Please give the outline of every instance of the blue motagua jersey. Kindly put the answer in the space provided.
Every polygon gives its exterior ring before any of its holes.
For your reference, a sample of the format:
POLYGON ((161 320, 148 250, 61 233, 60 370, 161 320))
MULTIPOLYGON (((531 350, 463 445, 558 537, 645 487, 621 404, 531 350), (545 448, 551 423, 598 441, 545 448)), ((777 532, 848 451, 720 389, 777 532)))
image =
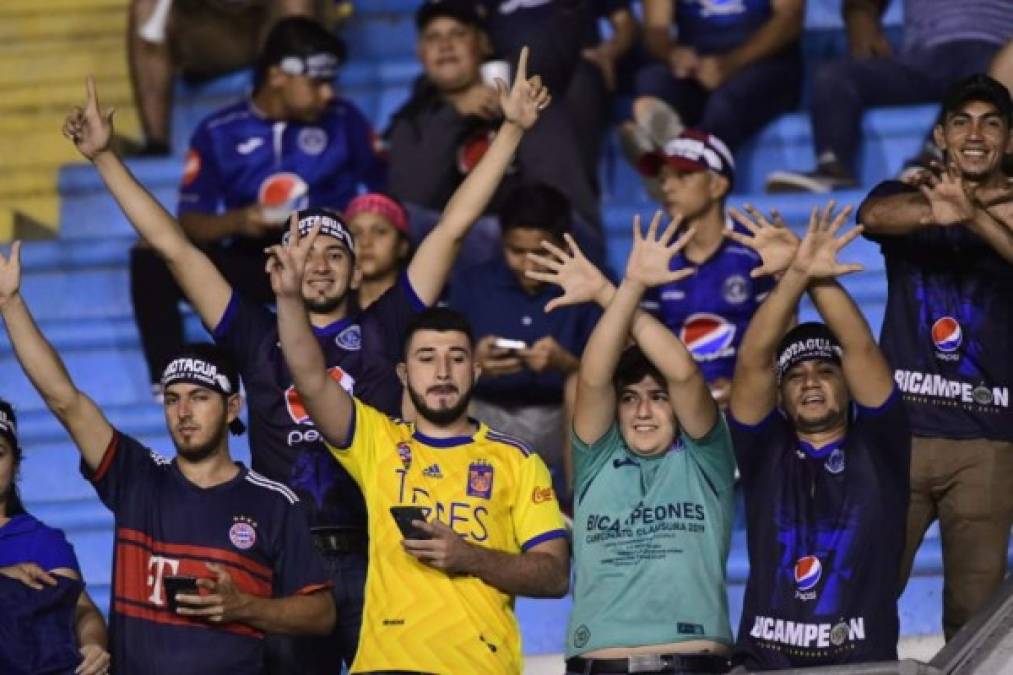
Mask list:
MULTIPOLYGON (((366 512, 360 489, 326 449, 296 390, 280 347, 276 316, 268 309, 235 293, 213 333, 217 343, 236 360, 246 392, 249 415, 250 446, 253 469, 292 488, 306 505, 312 526, 366 528, 366 512)), ((405 276, 362 313, 314 330, 330 375, 348 391, 391 416, 401 416, 402 387, 395 371, 404 332, 410 318, 424 307, 405 276)))
POLYGON ((287 206, 287 211, 315 207, 343 208, 362 184, 371 190, 383 189, 385 179, 385 162, 377 152, 377 137, 363 114, 349 102, 338 99, 313 123, 273 120, 266 117, 247 99, 219 110, 201 122, 192 136, 180 188, 178 211, 213 214, 257 204, 265 206, 287 206))
MULTIPOLYGON (((908 409, 914 435, 959 439, 982 438, 1013 442, 1013 412, 1009 393, 1013 382, 1013 266, 962 224, 948 227, 928 226, 903 236, 870 236, 880 244, 885 259, 888 279, 888 296, 880 343, 908 409)), ((869 198, 915 191, 903 183, 892 181, 876 186, 869 198)))
POLYGON ((752 250, 725 239, 720 247, 710 258, 698 265, 688 260, 681 252, 671 259, 670 268, 674 270, 690 266, 696 266, 696 272, 687 278, 652 289, 645 299, 644 308, 653 313, 677 335, 694 357, 708 382, 722 377, 731 379, 733 373, 737 350, 751 318, 773 286, 771 277, 751 278, 750 271, 761 264, 759 256, 752 250))
POLYGON ((799 441, 789 420, 777 409, 758 425, 747 426, 730 419, 733 442, 744 488, 750 569, 736 647, 735 662, 759 670, 896 659, 899 627, 897 609, 898 576, 904 541, 909 490, 910 430, 899 392, 895 389, 885 403, 875 410, 857 406, 844 440, 818 449, 799 441))

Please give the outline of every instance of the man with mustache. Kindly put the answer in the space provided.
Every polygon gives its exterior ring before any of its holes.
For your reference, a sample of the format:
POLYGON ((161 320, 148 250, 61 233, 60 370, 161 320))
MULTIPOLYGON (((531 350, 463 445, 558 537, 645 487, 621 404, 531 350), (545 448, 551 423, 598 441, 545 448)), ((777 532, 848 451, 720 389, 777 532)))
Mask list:
POLYGON ((329 579, 311 542, 300 501, 291 490, 254 472, 230 458, 227 432, 242 433, 238 375, 213 345, 193 345, 171 361, 162 374, 165 420, 177 454, 171 461, 115 429, 94 402, 72 382, 62 361, 37 327, 21 294, 20 244, 15 242, 9 258, 0 257, 0 310, 17 359, 39 394, 70 434, 82 457, 81 470, 115 518, 115 546, 110 623, 110 648, 113 672, 176 675, 191 673, 264 673, 264 636, 268 633, 325 635, 333 629, 335 614, 329 579), (168 598, 167 577, 196 578, 196 589, 168 598))
POLYGON ((467 417, 467 407, 479 372, 470 328, 461 314, 440 307, 417 315, 406 330, 403 362, 397 367, 418 415, 414 424, 394 420, 349 395, 329 377, 299 294, 303 269, 320 227, 301 227, 293 220, 287 244, 272 248, 271 281, 277 296, 279 334, 286 361, 302 398, 331 452, 361 486, 369 514, 370 563, 360 643, 351 672, 521 673, 521 639, 512 607, 514 595, 560 597, 566 593, 569 580, 569 553, 563 523, 546 465, 528 446, 467 417), (425 520, 413 519, 411 536, 404 539, 392 515, 405 505, 418 505, 425 520))
POLYGON ((944 153, 947 169, 918 188, 892 180, 875 187, 858 212, 869 238, 880 245, 886 262, 888 293, 881 341, 912 421, 911 499, 901 583, 906 583, 916 552, 929 525, 938 517, 944 562, 943 629, 948 640, 993 595, 1005 576, 1013 505, 1013 414, 1008 393, 1013 382, 1013 309, 1013 191, 1002 169, 1003 156, 1013 151, 1013 106, 1008 89, 985 75, 975 75, 954 85, 943 100, 943 116, 934 130, 935 142, 944 153))

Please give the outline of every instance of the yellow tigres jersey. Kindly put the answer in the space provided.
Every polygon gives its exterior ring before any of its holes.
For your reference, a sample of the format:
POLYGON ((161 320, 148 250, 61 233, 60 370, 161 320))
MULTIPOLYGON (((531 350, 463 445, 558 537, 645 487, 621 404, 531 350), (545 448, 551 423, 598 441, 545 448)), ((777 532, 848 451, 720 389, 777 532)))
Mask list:
POLYGON ((428 438, 416 432, 413 424, 396 421, 355 399, 352 439, 347 450, 329 445, 330 450, 361 487, 368 510, 369 560, 361 634, 352 672, 383 670, 408 670, 449 675, 522 672, 520 636, 511 597, 475 577, 451 576, 416 561, 401 545, 402 536, 388 509, 398 505, 419 505, 430 519, 437 518, 476 545, 516 554, 540 543, 566 534, 545 462, 519 441, 481 425, 473 436, 444 439, 428 438))

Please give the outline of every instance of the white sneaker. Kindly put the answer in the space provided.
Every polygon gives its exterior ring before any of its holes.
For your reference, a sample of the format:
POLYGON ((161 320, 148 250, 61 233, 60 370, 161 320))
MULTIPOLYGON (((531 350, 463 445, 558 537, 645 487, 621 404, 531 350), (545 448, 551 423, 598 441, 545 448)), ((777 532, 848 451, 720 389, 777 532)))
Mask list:
POLYGON ((857 182, 853 177, 833 174, 818 169, 814 171, 808 172, 776 171, 768 174, 765 185, 766 193, 796 193, 800 192, 819 193, 828 193, 834 190, 848 189, 857 187, 857 182))

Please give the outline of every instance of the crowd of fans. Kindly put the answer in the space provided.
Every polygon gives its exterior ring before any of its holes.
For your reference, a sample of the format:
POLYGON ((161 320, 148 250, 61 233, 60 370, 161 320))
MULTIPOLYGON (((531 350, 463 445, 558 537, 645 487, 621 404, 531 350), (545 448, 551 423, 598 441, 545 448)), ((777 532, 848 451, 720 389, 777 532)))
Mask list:
POLYGON ((944 556, 943 631, 949 640, 991 596, 1004 578, 1013 506, 1013 415, 1010 410, 1013 266, 1013 186, 1003 166, 1013 152, 1013 7, 999 0, 969 4, 908 0, 903 47, 895 51, 879 25, 884 2, 842 0, 851 54, 818 68, 811 93, 818 169, 770 176, 768 188, 823 191, 859 185, 853 168, 862 108, 883 104, 941 101, 941 116, 902 179, 876 185, 855 213, 832 202, 813 212, 801 237, 774 212, 727 206, 736 178, 735 152, 766 123, 797 106, 801 97, 803 0, 724 2, 641 0, 642 26, 626 0, 425 0, 415 15, 422 73, 383 136, 334 88, 346 47, 324 24, 327 3, 286 0, 244 3, 137 0, 132 4, 129 51, 148 155, 168 152, 171 79, 253 66, 252 94, 208 116, 192 133, 175 218, 136 180, 114 149, 113 114, 102 109, 94 80, 62 130, 98 173, 141 239, 130 253, 131 293, 153 392, 163 406, 176 457, 166 459, 116 428, 69 376, 21 297, 20 244, 0 260, 0 311, 20 366, 81 451, 81 472, 116 518, 109 640, 66 538, 25 512, 16 485, 22 454, 13 406, 0 400, 0 605, 37 635, 0 648, 2 672, 249 673, 520 673, 523 658, 512 598, 574 596, 565 645, 567 673, 706 673, 896 660, 898 600, 927 527, 939 520, 944 556), (618 125, 625 151, 660 207, 648 224, 635 219, 626 269, 617 277, 607 270, 597 171, 603 141, 625 96, 631 118, 618 125), (862 234, 880 246, 887 269, 887 308, 879 342, 838 277, 861 270, 841 250, 862 234), (738 631, 730 626, 724 579, 738 489, 743 493, 750 569, 738 631), (185 344, 177 302, 191 303, 215 344, 185 344), (231 459, 228 439, 248 426, 252 468, 231 459), (797 322, 801 297, 808 296, 824 322, 797 322))

